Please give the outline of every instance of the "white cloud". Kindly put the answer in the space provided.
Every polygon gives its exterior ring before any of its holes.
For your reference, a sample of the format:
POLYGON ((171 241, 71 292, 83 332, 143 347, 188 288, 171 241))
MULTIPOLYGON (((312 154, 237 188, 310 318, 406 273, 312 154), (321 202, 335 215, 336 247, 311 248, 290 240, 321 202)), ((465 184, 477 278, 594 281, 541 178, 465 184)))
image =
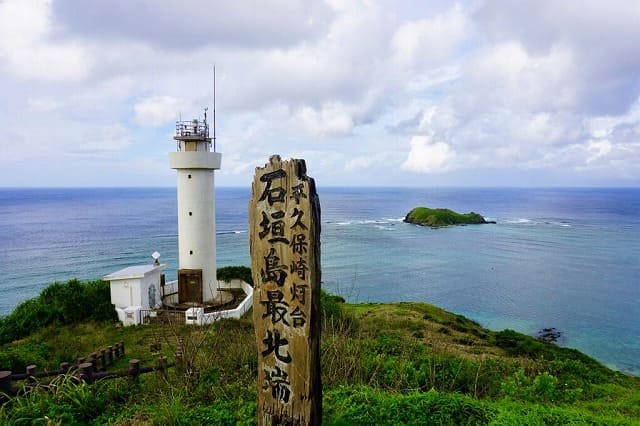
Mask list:
POLYGON ((135 122, 143 126, 161 126, 177 120, 181 111, 188 109, 185 101, 169 96, 154 96, 142 100, 134 105, 135 122))
POLYGON ((50 81, 77 81, 86 78, 91 68, 92 60, 89 51, 78 42, 66 40, 54 40, 54 24, 51 20, 51 0, 6 0, 0 3, 0 58, 12 73, 22 78, 50 81))
POLYGON ((585 159, 586 164, 592 163, 599 159, 608 155, 612 150, 612 145, 610 141, 606 140, 594 140, 589 142, 586 147, 586 150, 589 154, 588 158, 585 159))
POLYGON ((99 158, 105 154, 120 152, 130 146, 130 136, 128 130, 123 126, 119 124, 112 124, 94 128, 82 130, 69 136, 70 140, 64 147, 64 152, 69 155, 73 156, 90 157, 97 157, 99 158))
POLYGON ((221 174, 228 175, 240 175, 252 172, 263 159, 253 158, 246 158, 248 157, 236 154, 232 154, 230 155, 224 155, 222 166, 221 174))
POLYGON ((480 31, 491 45, 517 40, 526 51, 538 56, 561 46, 570 51, 575 69, 566 75, 579 98, 575 106, 584 112, 601 114, 609 112, 622 113, 635 100, 638 90, 628 90, 639 82, 637 70, 640 66, 637 41, 640 37, 640 3, 623 0, 600 1, 592 0, 582 2, 579 7, 570 2, 559 2, 552 0, 530 0, 514 2, 509 0, 495 0, 482 3, 475 15, 475 21, 480 31))
POLYGON ((464 68, 463 82, 458 95, 465 104, 472 108, 504 108, 517 111, 530 110, 534 112, 551 109, 571 109, 577 106, 577 102, 579 89, 573 77, 575 73, 571 50, 561 45, 555 46, 547 52, 539 54, 530 53, 519 42, 509 41, 485 47, 473 53, 464 68))
MULTIPOLYGON (((249 181, 254 165, 264 162, 270 153, 303 157, 329 184, 414 184, 414 173, 446 173, 430 180, 431 184, 458 176, 460 185, 475 183, 464 180, 488 170, 487 177, 523 172, 532 184, 548 181, 548 176, 576 174, 569 184, 601 182, 581 179, 588 174, 606 184, 624 178, 640 185, 640 55, 638 50, 640 6, 624 1, 587 1, 580 7, 550 0, 497 0, 460 3, 380 0, 328 1, 279 0, 264 6, 245 0, 213 7, 205 0, 194 0, 188 8, 166 0, 99 0, 81 3, 68 0, 0 0, 0 128, 7 129, 0 143, 11 145, 13 140, 40 141, 39 149, 0 157, 1 169, 16 168, 14 162, 23 160, 34 176, 45 161, 60 162, 60 176, 52 176, 52 184, 65 181, 65 173, 89 159, 98 171, 113 167, 114 162, 125 162, 122 173, 137 166, 133 159, 158 151, 158 141, 166 139, 166 152, 174 148, 171 138, 173 123, 181 114, 186 120, 201 115, 203 106, 212 106, 212 64, 217 65, 217 110, 218 148, 224 155, 220 183, 242 185, 249 181), (384 179, 375 170, 384 163, 389 169, 384 179)), ((12 173, 3 173, 3 184, 12 185, 12 173)), ((168 167, 162 172, 174 179, 168 167)))
POLYGON ((321 0, 275 0, 268 2, 258 2, 250 0, 238 0, 213 3, 207 0, 191 0, 187 2, 168 0, 92 0, 89 4, 72 0, 56 0, 53 5, 54 16, 71 31, 95 38, 111 40, 140 41, 153 46, 178 50, 193 50, 209 45, 219 45, 240 48, 283 46, 294 45, 303 40, 313 39, 323 32, 331 18, 331 9, 321 0))
POLYGON ((434 17, 406 22, 398 27, 391 41, 395 60, 400 66, 407 67, 423 64, 437 64, 449 58, 457 45, 463 41, 467 35, 469 23, 460 5, 456 5, 443 14, 438 14, 434 17))
POLYGON ((439 173, 447 171, 451 168, 451 162, 455 154, 445 142, 431 142, 429 138, 425 136, 414 136, 410 142, 410 150, 406 160, 402 163, 401 168, 408 171, 419 173, 439 173))
POLYGON ((345 168, 346 171, 351 172, 365 170, 370 169, 374 167, 383 166, 390 163, 389 159, 390 155, 386 152, 379 152, 372 154, 359 156, 352 158, 346 163, 345 168))
POLYGON ((61 107, 64 104, 60 101, 49 97, 30 97, 27 101, 29 110, 36 112, 46 112, 53 111, 61 107))
POLYGON ((449 105, 441 105, 437 106, 432 106, 426 109, 422 115, 422 117, 418 125, 418 130, 432 134, 444 135, 449 130, 456 127, 458 123, 453 110, 449 105))
POLYGON ((322 106, 319 111, 311 107, 304 107, 298 112, 297 117, 304 129, 310 133, 317 136, 337 136, 348 135, 352 131, 354 124, 352 119, 345 106, 340 103, 329 103, 322 106))

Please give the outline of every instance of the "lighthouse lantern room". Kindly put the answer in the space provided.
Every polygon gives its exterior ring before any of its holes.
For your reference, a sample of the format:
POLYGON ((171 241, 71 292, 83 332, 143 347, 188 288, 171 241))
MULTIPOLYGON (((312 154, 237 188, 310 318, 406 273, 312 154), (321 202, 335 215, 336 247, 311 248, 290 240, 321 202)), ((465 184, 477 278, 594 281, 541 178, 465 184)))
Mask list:
POLYGON ((215 200, 214 171, 220 169, 222 154, 215 152, 215 143, 212 150, 212 139, 209 135, 209 127, 205 109, 204 120, 180 121, 176 122, 176 130, 174 138, 177 142, 177 151, 169 153, 170 168, 177 170, 178 251, 179 264, 178 275, 178 303, 183 304, 194 304, 217 305, 225 303, 223 295, 217 290, 216 263, 215 200))

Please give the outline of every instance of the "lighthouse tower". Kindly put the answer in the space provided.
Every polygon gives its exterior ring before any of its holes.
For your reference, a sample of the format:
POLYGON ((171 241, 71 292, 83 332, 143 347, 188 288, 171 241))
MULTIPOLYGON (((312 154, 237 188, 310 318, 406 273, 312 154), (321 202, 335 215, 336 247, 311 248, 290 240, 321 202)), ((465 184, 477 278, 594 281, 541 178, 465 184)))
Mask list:
POLYGON ((212 149, 205 108, 204 120, 180 121, 176 122, 176 132, 174 138, 177 142, 177 152, 169 153, 170 167, 177 170, 178 249, 179 247, 178 299, 179 303, 190 303, 214 305, 222 303, 222 298, 217 290, 215 220, 214 171, 220 169, 221 154, 212 149))

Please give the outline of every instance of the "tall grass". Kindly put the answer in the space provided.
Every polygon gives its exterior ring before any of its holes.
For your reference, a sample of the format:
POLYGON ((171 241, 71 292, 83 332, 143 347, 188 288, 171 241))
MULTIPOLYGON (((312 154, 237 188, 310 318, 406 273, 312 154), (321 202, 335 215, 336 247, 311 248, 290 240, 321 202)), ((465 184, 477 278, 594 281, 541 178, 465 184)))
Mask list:
POLYGON ((62 283, 54 283, 43 289, 39 296, 25 301, 18 305, 11 314, 0 319, 0 344, 4 344, 27 336, 42 328, 51 325, 66 325, 89 321, 114 321, 118 319, 110 299, 110 292, 109 283, 101 280, 82 282, 75 279, 62 283))
MULTIPOLYGON (((321 292, 322 339, 321 344, 324 424, 497 424, 637 424, 640 420, 640 380, 615 373, 578 352, 544 343, 512 331, 491 332, 464 318, 424 304, 371 305, 349 306, 339 297, 321 292), (473 348, 489 348, 492 352, 476 355, 473 348)), ((90 324, 80 323, 43 329, 0 350, 0 367, 5 368, 2 357, 11 354, 15 362, 31 363, 36 359, 82 356, 117 339, 125 341, 127 356, 141 359, 146 365, 162 355, 173 359, 176 351, 183 353, 178 365, 166 375, 148 373, 135 380, 124 378, 99 382, 90 386, 68 378, 60 378, 49 390, 35 389, 11 400, 0 409, 0 424, 50 424, 181 425, 199 424, 238 425, 255 424, 257 364, 257 352, 251 316, 238 320, 225 320, 203 327, 180 325, 119 327, 111 323, 90 324)))

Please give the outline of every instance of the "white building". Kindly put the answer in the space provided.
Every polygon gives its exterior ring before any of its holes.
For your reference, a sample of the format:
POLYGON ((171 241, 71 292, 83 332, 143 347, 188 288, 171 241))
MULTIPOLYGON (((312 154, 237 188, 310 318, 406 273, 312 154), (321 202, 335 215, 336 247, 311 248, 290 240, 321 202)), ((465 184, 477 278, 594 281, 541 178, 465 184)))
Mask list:
POLYGON ((177 151, 169 154, 170 167, 177 170, 178 245, 179 268, 178 273, 178 293, 179 303, 191 303, 217 305, 223 300, 217 289, 216 268, 215 199, 214 170, 220 169, 221 154, 211 150, 212 146, 205 110, 205 120, 177 121, 175 138, 177 142, 177 151))
POLYGON ((213 148, 205 111, 204 120, 178 121, 174 138, 177 142, 177 151, 169 154, 170 168, 177 170, 178 250, 178 280, 166 283, 161 272, 166 266, 158 263, 159 253, 153 253, 154 264, 131 266, 108 275, 102 278, 110 282, 111 298, 121 322, 125 325, 136 325, 144 322, 144 312, 163 307, 184 311, 186 324, 208 324, 221 318, 240 317, 252 306, 253 289, 246 283, 236 280, 229 283, 218 282, 216 274, 216 247, 214 171, 220 169, 221 155, 215 151, 215 136, 213 148), (234 297, 229 290, 235 288, 242 289, 246 296, 241 302, 226 310, 223 305, 234 301, 234 297))
POLYGON ((157 309, 162 306, 161 294, 161 271, 167 266, 154 263, 155 264, 132 266, 114 272, 102 278, 106 281, 110 281, 110 287, 111 301, 114 305, 119 319, 124 325, 133 325, 140 324, 141 320, 141 310, 157 309))

